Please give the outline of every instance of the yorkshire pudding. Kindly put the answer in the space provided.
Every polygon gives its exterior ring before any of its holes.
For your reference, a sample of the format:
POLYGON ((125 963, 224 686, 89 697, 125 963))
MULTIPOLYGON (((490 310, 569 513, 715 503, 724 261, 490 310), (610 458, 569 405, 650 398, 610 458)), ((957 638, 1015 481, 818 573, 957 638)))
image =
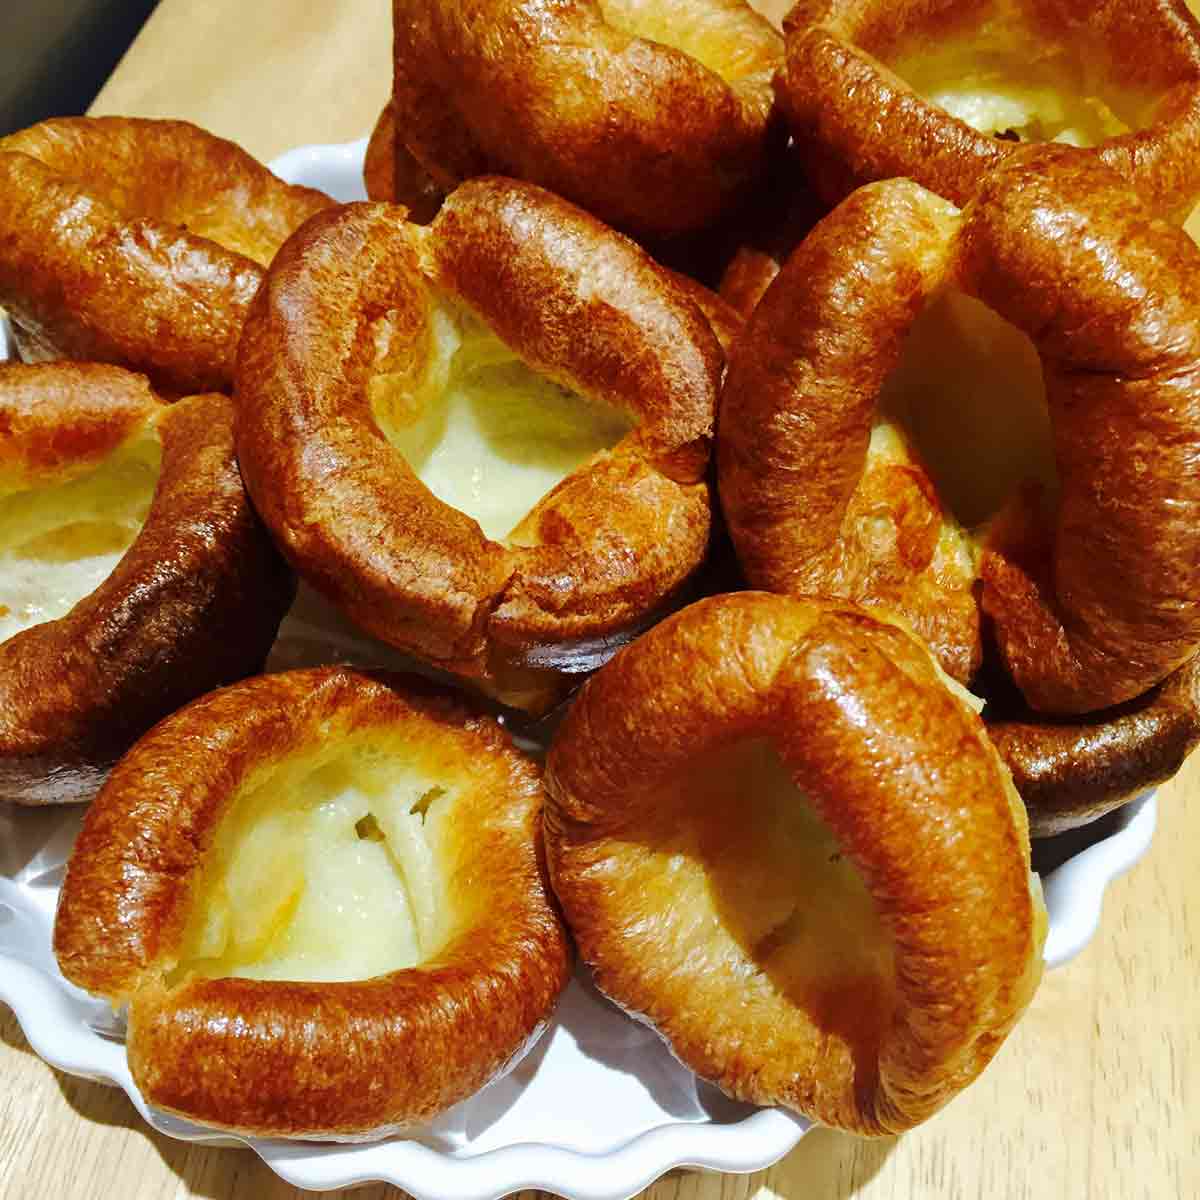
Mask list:
POLYGON ((580 950, 605 994, 662 1033, 682 1062, 738 1100, 788 1106, 822 1123, 865 1134, 898 1133, 927 1118, 980 1073, 1027 1005, 1040 978, 1046 917, 1030 862, 1024 811, 976 715, 943 684, 927 651, 896 627, 849 607, 743 592, 704 600, 673 616, 622 651, 584 686, 552 745, 547 770, 546 839, 550 876, 580 950))
POLYGON ((232 403, 221 395, 192 396, 168 407, 153 394, 144 378, 111 366, 66 364, 0 366, 0 630, 0 799, 33 804, 89 800, 113 762, 155 722, 195 696, 260 669, 294 592, 294 581, 250 506, 234 460, 232 403))
POLYGON ((468 4, 453 0, 394 0, 395 108, 398 141, 445 191, 471 177, 496 172, 532 181, 572 200, 610 224, 639 235, 663 237, 708 227, 755 183, 773 143, 771 76, 782 57, 782 39, 744 0, 581 0, 550 4, 525 0, 468 4))
POLYGON ((1173 777, 1200 740, 1200 658, 1194 657, 1161 684, 1124 705, 1081 717, 1050 719, 1030 711, 1000 690, 989 694, 984 714, 989 735, 1010 770, 1028 813, 1032 837, 1053 836, 1090 823, 1173 777))
POLYGON ((374 1138, 434 1117, 514 1065, 545 1027, 572 967, 569 940, 548 896, 540 860, 540 774, 492 720, 471 715, 417 681, 321 668, 255 678, 203 698, 161 723, 120 762, 90 810, 70 860, 55 923, 54 949, 65 977, 116 1005, 128 1005, 128 1058, 134 1078, 148 1102, 181 1115, 243 1134, 347 1140, 374 1138))
POLYGON ((52 119, 0 140, 0 305, 9 310, 20 355, 28 361, 64 358, 115 363, 146 372, 154 385, 172 394, 228 389, 245 312, 276 249, 298 225, 333 202, 318 191, 287 185, 234 144, 185 122, 104 117, 52 119))
POLYGON ((428 228, 405 222, 402 210, 383 204, 355 204, 313 219, 283 247, 249 316, 237 371, 239 461, 256 506, 297 571, 368 633, 489 688, 508 703, 533 709, 550 702, 549 683, 593 666, 669 604, 703 558, 711 525, 706 472, 715 397, 724 358, 708 323, 680 285, 633 245, 573 206, 529 184, 483 178, 457 188, 428 228))
POLYGON ((910 181, 896 180, 860 189, 822 222, 789 260, 734 346, 722 400, 718 453, 721 498, 739 557, 752 584, 786 592, 836 596, 897 611, 930 642, 946 670, 965 682, 980 659, 976 585, 1005 667, 1034 711, 1061 714, 1093 712, 1134 699, 1182 665, 1200 645, 1200 479, 1193 468, 1200 452, 1200 251, 1092 155, 1069 147, 1022 149, 992 174, 964 213, 910 181), (951 340, 927 325, 931 307, 983 330, 973 359, 956 365, 951 340), (986 521, 1029 470, 1040 471, 1046 489, 1038 504, 1025 489, 989 526, 986 521), (916 343, 933 373, 906 381, 902 352, 916 343), (922 395, 942 392, 943 405, 921 414, 922 395), (953 423, 973 411, 983 415, 974 427, 953 423), (946 507, 952 494, 969 532, 946 507))
POLYGON ((970 200, 988 170, 1004 160, 1018 142, 1064 142, 1091 147, 1092 155, 1121 173, 1156 210, 1184 218, 1200 194, 1200 26, 1179 0, 1140 0, 1136 3, 1063 3, 1056 0, 914 0, 801 0, 786 19, 786 62, 775 81, 779 100, 817 188, 833 203, 860 184, 902 175, 961 205, 970 200))

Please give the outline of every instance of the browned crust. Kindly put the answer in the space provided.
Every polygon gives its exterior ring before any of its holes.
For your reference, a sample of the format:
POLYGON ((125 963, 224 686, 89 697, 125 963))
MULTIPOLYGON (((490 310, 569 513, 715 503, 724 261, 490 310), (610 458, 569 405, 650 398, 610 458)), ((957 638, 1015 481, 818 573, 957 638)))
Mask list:
POLYGON ((452 671, 487 680, 497 646, 517 659, 632 630, 684 584, 704 556, 710 521, 705 469, 722 354, 706 319, 639 249, 572 206, 530 185, 476 179, 448 198, 427 235, 401 220, 401 211, 384 205, 352 205, 308 223, 282 250, 251 313, 238 370, 239 456, 251 494, 285 554, 308 580, 369 632, 452 671), (429 338, 430 285, 479 316, 532 367, 584 394, 609 402, 640 422, 610 453, 598 456, 541 500, 505 546, 487 540, 473 520, 434 498, 379 433, 367 400, 367 383, 376 362, 374 323, 387 313, 397 329, 390 370, 419 362, 429 338))
POLYGON ((993 621, 1004 663, 1032 707, 1043 712, 1088 712, 1132 699, 1158 683, 1193 655, 1200 641, 1200 480, 1195 471, 1200 449, 1200 253, 1187 235, 1156 217, 1152 208, 1086 151, 1032 148, 1016 154, 987 180, 965 217, 959 248, 959 273, 966 289, 1032 338, 1042 359, 1060 487, 1046 574, 1009 546, 1001 522, 983 561, 983 609, 993 621))
MULTIPOLYGON (((786 18, 786 62, 776 78, 777 96, 819 190, 833 203, 862 183, 898 176, 909 177, 961 206, 971 198, 986 173, 1012 152, 1013 145, 977 131, 916 94, 880 60, 897 40, 934 40, 953 15, 959 24, 986 18, 991 6, 979 3, 954 10, 947 3, 884 3, 879 0, 801 0, 786 18)), ((1186 215, 1200 191, 1200 27, 1184 5, 1173 0, 1149 0, 1136 4, 1067 5, 1028 0, 1019 6, 1049 40, 1103 42, 1106 48, 1106 68, 1118 82, 1156 93, 1160 99, 1148 127, 1101 142, 1089 154, 1121 173, 1157 210, 1186 215)))
POLYGON ((961 678, 979 661, 971 578, 939 580, 923 569, 940 509, 924 474, 914 469, 910 499, 899 495, 899 480, 862 470, 879 387, 898 358, 901 339, 933 287, 945 281, 976 297, 1033 339, 1043 365, 1060 488, 1049 546, 1042 552, 1015 513, 994 523, 982 560, 982 602, 1006 667, 1033 709, 1058 713, 1099 711, 1142 694, 1191 657, 1200 641, 1200 556, 1194 553, 1200 486, 1192 466, 1200 455, 1198 251, 1185 234, 1159 219, 1122 180, 1084 150, 1029 147, 1014 154, 991 175, 963 216, 905 180, 878 184, 854 193, 802 244, 766 295, 733 351, 722 397, 718 460, 721 500, 750 581, 792 594, 812 592, 894 607, 932 644, 947 670, 961 678), (898 528, 894 544, 880 545, 872 522, 882 511, 898 528), (899 515, 921 516, 910 537, 899 515))
POLYGON ((719 287, 719 293, 743 318, 748 319, 781 269, 781 261, 769 252, 749 245, 743 245, 738 248, 723 272, 719 287))
MULTIPOLYGON (((855 610, 753 592, 705 600, 670 618, 623 651, 585 685, 552 746, 547 772, 547 851, 551 877, 582 954, 605 993, 662 1032, 683 1062, 739 1100, 789 1106, 819 1121, 862 1133, 899 1132, 928 1117, 979 1073, 1028 1003, 1039 978, 1045 914, 1030 889, 1029 850, 1023 815, 977 719, 939 683, 925 651, 896 629, 855 610), (896 1001, 874 1028, 830 1030, 792 995, 775 991, 764 1015, 750 1011, 749 991, 698 953, 699 944, 675 945, 623 884, 623 855, 636 861, 639 830, 653 815, 644 809, 665 782, 704 752, 754 737, 768 737, 866 882, 895 947, 896 1001), (758 1045, 747 1031, 757 1024, 770 1034, 758 1045)), ((738 795, 730 804, 753 804, 754 796, 738 795)))
POLYGON ((929 481, 918 468, 883 467, 864 472, 880 388, 900 358, 904 337, 931 295, 950 273, 956 220, 947 204, 905 180, 862 188, 829 215, 798 248, 763 297, 733 349, 721 399, 717 457, 721 504, 749 583, 779 592, 831 596, 899 611, 929 643, 947 671, 965 682, 980 662, 981 648, 974 578, 939 577, 931 563, 943 514, 929 481), (879 538, 880 518, 888 520, 890 539, 879 538))
POLYGON ((32 364, 0 363, 0 493, 67 478, 96 467, 143 423, 157 415, 162 403, 143 376, 100 364, 32 364))
POLYGON ((1032 836, 1047 837, 1088 824, 1172 778, 1200 740, 1200 660, 1193 658, 1159 686, 1120 707, 1082 718, 1052 720, 1032 713, 992 720, 984 710, 989 735, 1007 765, 1028 812, 1032 836))
POLYGON ((682 484, 701 480, 708 462, 713 415, 702 398, 723 365, 723 356, 706 319, 693 307, 691 291, 663 273, 639 247, 605 227, 582 210, 537 187, 488 178, 469 181, 448 197, 435 223, 431 251, 435 282, 474 312, 531 367, 588 396, 602 400, 639 420, 629 446, 656 468, 682 484))
POLYGON ((537 767, 518 753, 493 720, 473 715, 420 681, 331 667, 260 677, 205 697, 163 722, 124 758, 89 812, 68 867, 55 927, 54 950, 67 978, 114 1001, 130 1000, 128 1053, 135 1080, 149 1103, 219 1127, 269 1136, 374 1137, 434 1116, 477 1090, 512 1062, 543 1028, 571 971, 570 943, 548 896, 540 855, 541 786, 537 767), (414 968, 359 982, 304 983, 192 977, 168 988, 162 978, 174 966, 192 902, 191 887, 229 803, 250 772, 329 738, 397 726, 419 731, 426 744, 441 746, 462 786, 453 804, 442 869, 453 887, 471 883, 457 930, 435 958, 414 968))
POLYGON ((184 122, 107 118, 52 119, 0 141, 0 304, 10 311, 19 348, 26 359, 67 358, 111 362, 146 372, 156 386, 177 393, 228 389, 244 314, 277 247, 302 221, 333 202, 318 191, 287 185, 234 144, 184 122))
POLYGON ((751 186, 762 169, 773 137, 770 77, 783 52, 780 35, 742 0, 703 0, 679 15, 680 22, 703 23, 713 44, 719 29, 726 41, 726 59, 719 74, 672 46, 626 34, 618 26, 624 5, 583 0, 569 4, 466 2, 462 0, 396 0, 394 5, 395 73, 394 104, 400 118, 399 140, 447 190, 473 176, 496 172, 530 180, 574 201, 612 225, 640 234, 666 236, 709 226, 751 186))
POLYGON ((0 798, 34 804, 89 800, 112 764, 152 724, 195 696, 259 669, 294 593, 294 581, 250 506, 233 455, 233 414, 229 399, 215 395, 191 397, 168 408, 150 394, 143 379, 109 367, 73 366, 9 367, 0 372, 0 413, 25 412, 43 385, 46 404, 57 407, 63 449, 78 437, 85 459, 116 431, 99 423, 99 414, 110 404, 116 426, 128 429, 131 406, 156 425, 162 444, 161 473, 149 515, 137 538, 108 579, 61 619, 34 626, 0 643, 0 798), (69 386, 88 385, 74 406, 63 397, 63 375, 69 386), (11 392, 2 384, 21 376, 25 384, 11 392))
POLYGON ((688 275, 660 265, 660 269, 669 275, 703 314, 726 355, 744 324, 744 314, 724 297, 688 275))

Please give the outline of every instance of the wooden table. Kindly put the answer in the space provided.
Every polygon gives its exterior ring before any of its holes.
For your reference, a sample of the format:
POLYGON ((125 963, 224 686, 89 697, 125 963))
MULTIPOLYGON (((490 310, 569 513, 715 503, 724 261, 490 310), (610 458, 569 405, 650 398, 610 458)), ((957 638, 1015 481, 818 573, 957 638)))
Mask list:
MULTIPOLYGON (((1057 1200, 1188 1200, 1200 1190, 1200 758, 1161 794, 1160 826, 1151 854, 1109 893, 1102 931, 1081 958, 1047 978, 1031 1010, 981 1080, 929 1124, 903 1138, 869 1142, 817 1131, 775 1168, 746 1178, 674 1174, 647 1191, 647 1197, 736 1200, 750 1195, 819 1200, 855 1196, 870 1200, 1053 1197, 1057 1200)), ((96 103, 95 112, 188 118, 237 140, 264 160, 299 143, 348 140, 368 131, 388 91, 390 41, 388 0, 204 0, 165 0, 96 103)), ((106 1195, 128 1200, 191 1196, 263 1200, 300 1194, 277 1179, 248 1151, 202 1149, 149 1132, 122 1093, 53 1072, 33 1055, 8 1011, 0 1008, 0 1197, 68 1200, 106 1195)), ((381 1187, 354 1193, 366 1199, 389 1191, 381 1187)))

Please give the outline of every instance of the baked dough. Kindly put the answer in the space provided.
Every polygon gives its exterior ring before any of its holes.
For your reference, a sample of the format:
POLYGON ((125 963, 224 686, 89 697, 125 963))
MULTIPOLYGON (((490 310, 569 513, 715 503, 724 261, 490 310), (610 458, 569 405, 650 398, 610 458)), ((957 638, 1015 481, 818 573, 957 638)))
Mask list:
POLYGON ((771 77, 783 52, 779 34, 743 0, 577 0, 571 3, 507 2, 465 3, 460 0, 394 0, 396 141, 448 192, 464 179, 495 172, 541 184, 622 230, 658 238, 706 228, 752 189, 777 138, 772 117, 771 77))
POLYGON ((945 686, 927 651, 897 628, 852 608, 750 592, 705 599, 665 621, 621 652, 585 685, 554 740, 547 765, 547 854, 553 883, 581 953, 604 993, 662 1034, 681 1061, 740 1101, 784 1105, 825 1124, 864 1134, 898 1133, 929 1117, 982 1070, 1028 1003, 1039 980, 1046 916, 1030 861, 1024 810, 974 711, 945 686))
POLYGON ((364 1140, 431 1119, 514 1065, 545 1027, 572 966, 569 940, 545 888, 540 860, 541 787, 538 768, 517 752, 493 720, 473 715, 420 682, 332 667, 258 677, 203 698, 164 721, 124 757, 90 810, 69 863, 55 923, 54 950, 66 978, 128 1010, 128 1055, 133 1078, 149 1103, 206 1124, 255 1135, 364 1140))
POLYGON ((1194 657, 1161 684, 1125 704, 1087 716, 1049 720, 1006 696, 990 695, 984 715, 989 735, 1010 771, 1028 812, 1033 837, 1051 836, 1086 825, 1171 779, 1200 741, 1200 659, 1194 657))
POLYGON ((20 355, 28 361, 67 359, 116 363, 146 373, 156 387, 173 394, 229 389, 236 348, 246 311, 277 248, 296 227, 334 202, 315 190, 287 185, 236 145, 186 122, 109 117, 54 118, 0 140, 0 305, 8 310, 20 355))
POLYGON ((92 364, 0 365, 0 601, 0 799, 37 804, 89 800, 114 760, 153 723, 200 693, 259 670, 294 593, 294 580, 250 507, 233 455, 233 407, 225 396, 196 396, 167 407, 150 389, 144 377, 113 367, 92 364))
MULTIPOLYGON (((1089 713, 1135 698, 1193 656, 1200 638, 1195 518, 1200 492, 1191 466, 1200 450, 1200 413, 1193 399, 1200 362, 1196 247, 1086 151, 1057 147, 1021 149, 991 175, 965 213, 909 181, 892 181, 859 190, 815 229, 773 284, 734 349, 723 394, 718 449, 721 498, 739 556, 752 583, 783 591, 841 596, 898 611, 931 643, 947 671, 965 681, 980 658, 976 581, 1004 663, 1032 708, 1045 713, 1089 713), (1040 358, 1054 440, 1041 499, 1019 492, 985 530, 964 528, 903 434, 878 416, 905 341, 923 313, 949 287, 988 308, 1015 329, 995 332, 1010 367, 1029 357, 1030 339, 1040 358)), ((1035 444, 1039 400, 1032 398, 1021 421, 1002 417, 1018 431, 1007 465, 996 462, 997 436, 982 438, 993 458, 947 439, 948 447, 968 467, 959 484, 1032 464, 1020 448, 1027 433, 1035 444)), ((964 519, 991 516, 996 492, 964 519)))
POLYGON ((1194 16, 1177 0, 1143 0, 1137 3, 1062 3, 1057 0, 903 0, 800 0, 786 19, 787 59, 775 82, 780 102, 817 189, 833 204, 859 184, 899 176, 911 178, 960 206, 970 200, 984 176, 1022 141, 1043 144, 1055 141, 1090 146, 1092 155, 1121 173, 1152 206, 1183 221, 1200 195, 1200 30, 1194 16))
POLYGON ((352 205, 313 221, 283 248, 251 312, 238 367, 239 457, 249 490, 284 553, 304 577, 363 628, 390 644, 476 682, 517 706, 540 709, 559 695, 567 673, 589 669, 668 606, 705 556, 710 519, 705 469, 723 355, 708 323, 685 289, 633 245, 572 206, 529 184, 485 178, 456 189, 428 228, 406 223, 402 210, 385 205, 352 205))

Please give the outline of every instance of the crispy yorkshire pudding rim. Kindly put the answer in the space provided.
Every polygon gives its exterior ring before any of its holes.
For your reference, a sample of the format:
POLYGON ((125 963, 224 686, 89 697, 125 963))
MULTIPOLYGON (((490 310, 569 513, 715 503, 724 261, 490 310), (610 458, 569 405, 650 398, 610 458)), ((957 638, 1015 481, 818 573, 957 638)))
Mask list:
POLYGON ((672 617, 620 654, 585 686, 555 739, 548 762, 546 828, 551 877, 584 957, 593 965, 600 987, 665 1032, 680 1059, 742 1100, 793 1105, 822 1121, 868 1133, 898 1132, 929 1116, 984 1066, 1032 993, 1040 971, 1024 817, 995 754, 958 701, 940 684, 926 652, 895 628, 856 610, 756 593, 741 593, 701 602, 672 617), (895 1001, 890 1024, 879 1032, 877 1073, 865 1089, 863 1077, 820 1082, 819 1045, 807 1063, 745 1064, 745 1047, 715 1044, 700 1000, 688 1012, 665 1011, 641 985, 636 963, 622 961, 621 932, 604 924, 603 880, 591 868, 610 840, 637 841, 641 805, 704 751, 765 735, 864 879, 895 949, 895 1001), (1008 977, 1015 961, 1024 965, 1018 979, 1008 977))
POLYGON ((486 673, 492 639, 519 663, 527 651, 542 659, 546 645, 603 638, 633 625, 680 587, 703 556, 710 521, 703 470, 721 361, 720 347, 699 310, 634 247, 566 204, 528 185, 482 179, 449 198, 428 234, 397 219, 397 208, 357 204, 316 218, 284 247, 251 311, 239 367, 239 450, 248 488, 290 562, 362 626, 381 638, 470 676, 486 673), (455 301, 469 307, 530 367, 638 417, 641 423, 611 451, 564 479, 525 517, 509 547, 486 539, 473 519, 435 498, 381 434, 368 403, 368 380, 377 363, 380 320, 399 331, 384 357, 396 371, 406 344, 429 338, 429 281, 455 301), (580 297, 578 277, 596 258, 622 268, 580 297))
MULTIPOLYGON (((0 643, 0 793, 26 804, 88 800, 113 762, 156 721, 204 691, 239 679, 260 667, 295 591, 295 582, 248 503, 233 455, 233 413, 226 396, 193 396, 168 407, 155 400, 147 410, 162 443, 161 469, 149 512, 140 533, 110 575, 64 617, 33 626, 0 643)), ((67 371, 71 376, 116 373, 116 368, 71 365, 24 370, 67 371)))
POLYGON ((862 187, 814 228, 770 285, 733 348, 721 398, 717 452, 721 504, 750 585, 784 593, 834 596, 901 609, 951 674, 966 684, 981 658, 977 602, 966 579, 952 598, 939 587, 900 595, 878 595, 875 572, 846 541, 849 524, 862 517, 859 493, 883 385, 899 362, 909 329, 951 271, 958 214, 948 203, 906 180, 862 187))
POLYGON ((1200 740, 1200 658, 1195 657, 1144 696, 1088 717, 1050 719, 1026 710, 992 716, 986 708, 983 716, 991 739, 1010 771, 1028 812, 1031 835, 1046 838, 1091 823, 1173 777, 1200 740))
POLYGON ((666 236, 709 226, 757 177, 774 136, 770 76, 783 48, 777 31, 744 4, 706 3, 707 14, 728 24, 735 55, 727 78, 661 39, 647 40, 620 29, 624 6, 586 1, 571 6, 493 5, 487 13, 463 17, 460 4, 429 0, 418 5, 395 3, 395 99, 399 140, 447 191, 466 178, 498 171, 539 183, 587 208, 611 224, 643 235, 666 236), (563 79, 570 79, 576 103, 563 105, 563 79))
POLYGON ((653 21, 652 6, 641 0, 599 0, 585 9, 587 20, 595 12, 604 26, 619 35, 650 46, 652 50, 682 56, 717 76, 732 87, 743 86, 756 87, 775 70, 782 47, 780 40, 768 21, 750 5, 728 0, 712 0, 699 4, 672 4, 670 0, 660 5, 676 22, 653 21), (710 22, 720 19, 729 22, 729 36, 723 49, 728 57, 718 62, 710 53, 700 53, 706 34, 711 37, 711 28, 706 28, 705 15, 710 22), (693 27, 678 19, 683 16, 692 17, 700 37, 693 40, 693 27))
POLYGON ((1091 155, 1071 148, 1028 147, 992 174, 960 221, 949 207, 907 180, 872 185, 854 194, 803 242, 767 293, 734 351, 723 391, 718 459, 724 509, 750 579, 777 589, 822 593, 838 585, 841 523, 861 476, 880 384, 898 358, 901 336, 937 282, 952 282, 1032 338, 1043 364, 1060 487, 1049 570, 1039 573, 1007 550, 998 520, 983 561, 983 608, 995 623, 1000 653, 1028 701, 1039 711, 1067 713, 1100 710, 1143 693, 1192 655, 1200 638, 1196 572, 1189 556, 1200 493, 1187 487, 1200 436, 1200 415, 1189 388, 1200 372, 1200 292, 1186 267, 1196 252, 1184 233, 1155 218, 1151 209, 1091 155), (865 285, 871 267, 879 267, 881 287, 865 285))
MULTIPOLYGON (((777 99, 801 141, 810 144, 819 185, 833 201, 861 183, 896 176, 909 177, 960 205, 967 203, 986 173, 1012 152, 1014 146, 977 130, 923 98, 873 55, 885 55, 901 41, 918 37, 923 24, 963 27, 973 14, 944 3, 883 6, 864 0, 800 0, 785 21, 786 60, 776 80, 777 99)), ((1074 42, 1098 32, 1123 48, 1106 63, 1120 87, 1161 94, 1145 127, 1099 142, 1093 153, 1131 182, 1156 208, 1186 216, 1200 190, 1200 33, 1193 15, 1170 0, 1150 0, 1149 4, 1103 6, 1084 21, 1070 21, 1060 8, 1031 13, 1032 18, 1074 42), (1155 53, 1129 54, 1125 46, 1154 44, 1155 53), (1090 26, 1099 19, 1102 31, 1090 26)))
POLYGON ((537 1036, 570 972, 571 948, 544 886, 539 846, 540 787, 537 768, 513 749, 506 734, 421 680, 336 667, 259 677, 203 698, 165 721, 120 763, 87 818, 70 862, 55 927, 55 951, 65 975, 80 985, 130 1007, 129 1056, 135 1078, 149 1102, 223 1128, 287 1136, 375 1135, 433 1115, 480 1088, 537 1036), (487 889, 487 902, 470 893, 459 903, 457 929, 430 962, 364 981, 321 983, 190 977, 173 988, 164 984, 179 951, 200 866, 237 789, 259 768, 324 739, 391 729, 399 723, 417 724, 459 744, 465 791, 458 803, 473 806, 482 828, 449 846, 455 878, 487 889), (203 757, 180 755, 181 746, 205 746, 203 757))
POLYGON ((316 211, 331 206, 331 199, 315 189, 285 183, 239 146, 186 121, 116 117, 54 118, 0 139, 0 152, 26 153, 66 179, 75 181, 121 215, 182 227, 198 239, 250 258, 265 267, 293 230, 316 211), (234 239, 237 244, 229 245, 221 237, 234 239))
POLYGON ((983 609, 993 621, 1004 662, 1030 704, 1039 711, 1067 713, 1097 710, 1139 696, 1193 656, 1200 641, 1200 560, 1195 552, 1200 493, 1192 468, 1200 448, 1200 283, 1196 281, 1197 249, 1185 233, 1156 217, 1152 208, 1089 154, 1064 148, 1031 148, 1016 154, 984 183, 965 220, 959 241, 958 274, 968 291, 1034 339, 1042 360, 1060 485, 1048 580, 1005 552, 1002 523, 983 562, 983 609))
POLYGON ((723 508, 736 542, 740 560, 752 584, 773 590, 820 593, 825 579, 838 569, 836 542, 849 501, 863 472, 880 389, 899 361, 907 332, 934 292, 950 275, 959 215, 949 204, 907 180, 863 186, 820 222, 794 252, 749 319, 732 350, 722 396, 717 449, 723 508))
POLYGON ((52 483, 95 468, 165 407, 143 376, 101 364, 27 364, 0 361, 0 427, 5 432, 0 444, 0 494, 52 483))
POLYGON ((369 632, 450 664, 469 662, 481 653, 488 610, 512 572, 502 550, 493 550, 473 520, 435 499, 385 439, 370 409, 367 385, 377 354, 372 328, 393 311, 416 338, 429 339, 428 309, 414 228, 399 220, 390 206, 360 204, 317 216, 284 246, 251 309, 238 363, 238 452, 248 490, 284 554, 303 575, 369 632))
POLYGON ((0 255, 0 303, 9 311, 19 352, 27 362, 67 359, 112 363, 146 371, 155 387, 169 394, 228 388, 244 313, 262 280, 263 270, 249 259, 175 227, 124 216, 72 179, 65 178, 26 154, 0 153, 0 230, 4 230, 4 253, 0 255), (203 265, 184 279, 171 271, 173 261, 203 265), (86 257, 79 258, 80 240, 91 248, 86 257), (171 330, 170 338, 156 337, 150 330, 171 330), (74 213, 75 222, 63 222, 62 213, 74 213))
POLYGON ((63 118, 45 122, 0 140, 0 227, 6 247, 0 258, 0 302, 10 311, 21 355, 28 361, 68 358, 116 363, 147 371, 156 387, 174 395, 228 388, 244 314, 262 279, 262 266, 298 224, 333 201, 316 191, 285 184, 237 146, 185 122, 110 118, 63 118))
POLYGON ((623 411, 638 422, 613 453, 636 452, 648 465, 681 484, 701 481, 708 462, 713 412, 695 397, 723 368, 723 352, 692 291, 661 270, 636 245, 608 229, 579 208, 536 186, 489 176, 461 185, 445 202, 434 223, 430 249, 434 281, 471 310, 530 367, 573 390, 623 411))

